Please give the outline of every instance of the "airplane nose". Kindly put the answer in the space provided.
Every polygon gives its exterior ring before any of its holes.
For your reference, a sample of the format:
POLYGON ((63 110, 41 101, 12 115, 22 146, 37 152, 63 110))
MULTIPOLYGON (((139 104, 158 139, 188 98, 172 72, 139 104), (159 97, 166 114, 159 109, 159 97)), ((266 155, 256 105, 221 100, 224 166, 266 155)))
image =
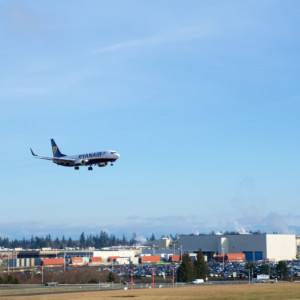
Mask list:
POLYGON ((117 153, 116 152, 117 159, 121 156, 117 153))

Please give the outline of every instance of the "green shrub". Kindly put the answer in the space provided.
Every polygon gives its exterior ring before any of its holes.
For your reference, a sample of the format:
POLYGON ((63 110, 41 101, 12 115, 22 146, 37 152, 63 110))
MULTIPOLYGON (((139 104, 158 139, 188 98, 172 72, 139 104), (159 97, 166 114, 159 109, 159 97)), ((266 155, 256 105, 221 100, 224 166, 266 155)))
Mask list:
POLYGON ((93 278, 94 279, 91 279, 87 282, 90 284, 97 284, 98 282, 98 280, 97 280, 93 278))

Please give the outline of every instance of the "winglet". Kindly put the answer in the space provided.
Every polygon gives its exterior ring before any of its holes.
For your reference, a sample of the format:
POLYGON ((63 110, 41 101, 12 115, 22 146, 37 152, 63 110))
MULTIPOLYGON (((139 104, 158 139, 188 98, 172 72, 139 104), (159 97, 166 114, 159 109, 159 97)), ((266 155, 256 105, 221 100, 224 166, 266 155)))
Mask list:
POLYGON ((33 151, 30 147, 31 152, 33 156, 37 156, 33 151))

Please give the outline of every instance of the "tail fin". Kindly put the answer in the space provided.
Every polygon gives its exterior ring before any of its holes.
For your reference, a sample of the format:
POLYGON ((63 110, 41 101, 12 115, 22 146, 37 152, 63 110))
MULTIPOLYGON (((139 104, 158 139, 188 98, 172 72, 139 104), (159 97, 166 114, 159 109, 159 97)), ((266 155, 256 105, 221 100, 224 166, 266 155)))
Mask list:
POLYGON ((53 157, 58 157, 67 156, 63 154, 62 154, 56 144, 54 140, 52 138, 51 141, 52 149, 53 153, 53 157))

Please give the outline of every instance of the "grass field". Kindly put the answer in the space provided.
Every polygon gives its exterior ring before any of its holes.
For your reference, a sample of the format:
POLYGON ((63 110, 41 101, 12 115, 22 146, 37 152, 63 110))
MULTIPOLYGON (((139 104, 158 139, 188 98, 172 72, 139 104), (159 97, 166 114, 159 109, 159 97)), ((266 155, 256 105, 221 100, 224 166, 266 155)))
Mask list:
POLYGON ((260 299, 287 299, 291 300, 296 299, 300 299, 300 283, 283 283, 281 284, 270 284, 240 285, 212 286, 199 286, 156 289, 132 290, 88 292, 62 294, 29 296, 3 297, 0 298, 2 300, 10 300, 14 299, 23 300, 37 300, 80 299, 92 300, 101 299, 131 299, 133 298, 141 300, 158 300, 171 299, 173 300, 186 299, 249 299, 253 300, 260 299))

